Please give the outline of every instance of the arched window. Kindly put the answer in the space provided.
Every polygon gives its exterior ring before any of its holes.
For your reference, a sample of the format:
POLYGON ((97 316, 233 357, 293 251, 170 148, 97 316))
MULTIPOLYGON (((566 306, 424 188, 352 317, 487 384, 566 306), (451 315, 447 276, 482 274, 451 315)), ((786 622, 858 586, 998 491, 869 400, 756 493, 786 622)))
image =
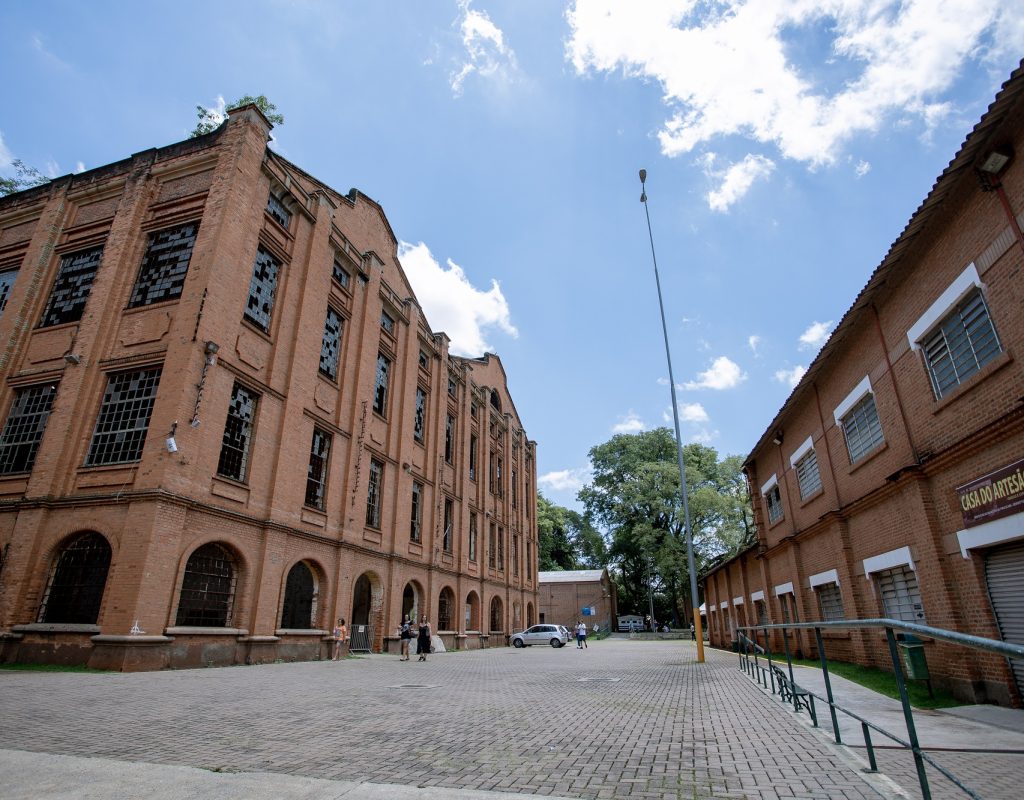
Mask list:
POLYGON ((225 548, 218 544, 212 543, 202 546, 192 553, 186 564, 179 601, 176 624, 180 626, 227 627, 231 617, 236 575, 235 560, 225 548))
POLYGON ((287 576, 280 628, 286 629, 315 629, 316 580, 312 571, 305 562, 300 561, 291 568, 287 576))
POLYGON ((112 554, 109 543, 101 534, 90 532, 73 539, 61 551, 55 562, 40 609, 39 620, 46 623, 96 624, 98 617, 112 554))
POLYGON ((493 408, 499 412, 501 411, 501 401, 497 391, 492 389, 490 393, 490 404, 493 408))
POLYGON ((438 630, 448 631, 453 629, 454 594, 450 588, 446 587, 441 591, 439 598, 438 611, 438 630))
POLYGON ((466 616, 465 625, 467 631, 480 631, 480 604, 479 599, 476 593, 472 591, 467 595, 465 612, 466 616))
POLYGON ((503 631, 502 612, 502 604, 500 598, 496 597, 492 599, 490 610, 490 632, 499 632, 503 631))

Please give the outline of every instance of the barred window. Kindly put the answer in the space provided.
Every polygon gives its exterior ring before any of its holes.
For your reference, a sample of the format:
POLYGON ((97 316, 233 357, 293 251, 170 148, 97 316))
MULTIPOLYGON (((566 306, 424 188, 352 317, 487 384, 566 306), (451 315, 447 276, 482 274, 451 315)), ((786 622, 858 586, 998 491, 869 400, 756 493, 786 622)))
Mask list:
POLYGON ((0 272, 0 316, 6 307, 9 297, 18 274, 18 270, 9 270, 4 272, 0 272))
POLYGON ((185 280, 199 226, 199 222, 192 222, 149 234, 148 245, 128 305, 130 309, 180 297, 185 280))
POLYGON ((336 258, 333 262, 332 271, 332 279, 340 286, 344 288, 348 288, 350 281, 350 274, 341 264, 336 258))
POLYGON ((834 583, 821 585, 816 588, 822 621, 836 621, 844 619, 844 612, 841 593, 838 584, 834 583))
POLYGON ((976 288, 954 309, 922 343, 928 370, 935 396, 939 399, 963 382, 1003 351, 980 289, 976 288))
POLYGON ((307 474, 307 481, 305 495, 305 505, 320 509, 324 508, 324 497, 332 438, 331 434, 318 428, 314 428, 307 474))
POLYGON ((476 513, 470 513, 468 555, 469 561, 476 562, 477 558, 477 550, 478 528, 477 517, 476 513))
POLYGON ((244 317, 265 332, 269 332, 271 316, 275 298, 281 264, 264 247, 259 247, 256 255, 244 317))
POLYGON ((61 258, 56 277, 40 322, 39 327, 47 327, 81 320, 103 252, 103 246, 83 251, 66 255, 61 258))
POLYGON ((412 495, 410 520, 410 540, 416 542, 420 541, 421 537, 422 511, 423 484, 414 481, 412 487, 412 495))
POLYGON ((848 448, 851 464, 857 461, 884 441, 873 394, 869 393, 862 398, 841 421, 848 448))
POLYGON ((36 454, 44 433, 48 418, 57 390, 56 384, 45 384, 17 390, 12 406, 0 437, 0 474, 7 474, 32 471, 36 454))
POLYGON ((393 318, 384 310, 381 315, 381 319, 380 323, 383 330, 390 334, 394 334, 395 323, 393 318))
POLYGON ((451 465, 453 462, 454 445, 455 433, 455 421, 452 415, 446 415, 445 442, 445 461, 451 465))
POLYGON ((112 554, 110 545, 102 535, 92 532, 77 537, 62 549, 54 565, 42 602, 38 619, 44 623, 93 624, 97 623, 112 554))
POLYGON ((438 630, 448 631, 453 629, 453 610, 455 606, 454 594, 449 587, 445 587, 440 593, 438 607, 438 630))
POLYGON ((414 427, 413 434, 416 441, 422 443, 424 439, 426 403, 426 394, 421 388, 417 388, 416 393, 414 419, 414 427))
POLYGON ((444 527, 442 543, 444 552, 451 553, 453 549, 453 500, 446 498, 444 502, 444 527))
POLYGON ((492 523, 489 528, 489 536, 488 561, 490 569, 496 568, 497 564, 497 539, 496 526, 492 523))
POLYGON ((382 416, 386 416, 389 382, 389 376, 391 364, 390 360, 382 354, 378 354, 373 405, 373 411, 382 416))
POLYGON ((469 478, 472 480, 476 480, 477 468, 477 449, 478 441, 476 435, 471 435, 470 440, 469 463, 469 478))
POLYGON ((139 461, 144 445, 161 375, 161 367, 146 370, 116 374, 109 376, 85 465, 92 466, 139 461))
POLYGON ((785 593, 779 596, 779 600, 782 610, 783 622, 788 623, 799 623, 799 614, 794 593, 785 593))
POLYGON ((500 570, 504 570, 504 529, 499 528, 497 535, 497 568, 500 570))
POLYGON ((515 576, 519 576, 519 537, 514 535, 512 536, 512 549, 511 554, 513 574, 515 576))
POLYGON ((517 508, 517 472, 514 468, 511 472, 511 504, 513 509, 517 508))
POLYGON ((765 496, 765 500, 767 508, 769 523, 774 524, 783 518, 783 511, 780 490, 778 484, 774 484, 768 491, 765 496))
POLYGON ((319 372, 332 380, 336 379, 338 368, 343 328, 343 320, 340 314, 328 306, 326 317, 319 364, 319 372))
POLYGON ((878 572, 875 576, 882 600, 883 612, 886 617, 906 622, 926 624, 916 573, 905 564, 895 568, 878 572))
POLYGON ((367 497, 366 518, 366 526, 379 529, 381 525, 382 486, 384 467, 383 463, 371 458, 370 466, 367 497))
POLYGON ((192 553, 186 564, 179 600, 176 621, 177 626, 227 627, 230 623, 235 587, 236 570, 234 558, 225 548, 215 543, 210 543, 202 546, 192 553))
POLYGON ((266 213, 270 216, 283 227, 288 230, 292 214, 286 207, 282 199, 273 193, 271 193, 268 198, 266 213))
POLYGON ((309 630, 315 628, 315 619, 317 588, 315 576, 309 566, 304 561, 299 561, 290 570, 287 577, 280 627, 286 629, 309 630))
POLYGON ((251 437, 259 396, 235 382, 228 409, 216 474, 243 482, 247 477, 250 453, 251 437))
POLYGON ((812 447, 795 465, 801 499, 806 499, 822 488, 821 478, 815 451, 812 447))

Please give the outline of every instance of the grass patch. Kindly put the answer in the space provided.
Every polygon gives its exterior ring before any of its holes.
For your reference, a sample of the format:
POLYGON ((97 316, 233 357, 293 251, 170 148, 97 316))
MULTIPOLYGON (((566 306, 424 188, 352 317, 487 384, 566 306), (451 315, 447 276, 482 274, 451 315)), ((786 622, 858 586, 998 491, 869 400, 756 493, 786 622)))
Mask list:
MULTIPOLYGON (((852 663, 828 660, 828 667, 830 672, 893 699, 899 699, 899 694, 894 674, 874 667, 867 667, 852 663)), ((916 709, 938 709, 958 706, 966 704, 938 687, 934 688, 934 698, 929 697, 927 686, 924 681, 914 681, 906 680, 906 684, 911 704, 916 709)), ((820 661, 809 659, 793 659, 793 664, 820 669, 820 661)), ((784 667, 786 661, 782 660, 779 664, 784 667)))
POLYGON ((108 674, 112 671, 94 669, 81 665, 34 664, 28 663, 5 663, 0 665, 0 670, 5 670, 10 671, 76 673, 108 674))

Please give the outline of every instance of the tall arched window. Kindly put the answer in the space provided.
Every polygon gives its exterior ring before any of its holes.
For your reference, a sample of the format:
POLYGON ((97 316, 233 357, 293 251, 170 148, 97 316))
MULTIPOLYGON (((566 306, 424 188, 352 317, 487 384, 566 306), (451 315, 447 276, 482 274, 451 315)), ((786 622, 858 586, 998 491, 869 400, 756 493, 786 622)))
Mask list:
POLYGON ((470 591, 467 597, 466 602, 465 613, 466 617, 465 622, 467 631, 480 631, 480 602, 476 592, 470 591))
POLYGON ((490 609, 490 632, 499 632, 503 631, 502 610, 502 603, 499 597, 492 598, 490 609))
POLYGON ((453 626, 454 594, 450 588, 446 587, 441 592, 439 597, 438 612, 438 630, 446 631, 453 630, 453 626))
POLYGON ((40 609, 39 620, 46 623, 96 624, 98 618, 112 553, 109 543, 101 534, 90 532, 73 539, 61 551, 55 561, 40 609))
POLYGON ((316 601, 316 579, 310 567, 304 562, 300 561, 293 566, 287 576, 280 628, 286 629, 312 629, 316 627, 314 617, 316 601))
POLYGON ((189 558, 186 564, 179 601, 176 624, 180 626, 227 627, 230 621, 234 595, 236 574, 235 559, 222 545, 210 543, 195 550, 189 558))

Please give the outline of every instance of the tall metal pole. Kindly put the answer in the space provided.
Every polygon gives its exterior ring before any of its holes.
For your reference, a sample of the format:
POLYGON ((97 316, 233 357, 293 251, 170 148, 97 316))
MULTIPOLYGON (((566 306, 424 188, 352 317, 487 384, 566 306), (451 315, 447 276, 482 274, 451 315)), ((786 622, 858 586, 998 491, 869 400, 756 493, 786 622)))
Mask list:
POLYGON ((698 600, 696 571, 692 540, 686 481, 685 463, 683 451, 676 393, 664 308, 645 188, 646 170, 642 168, 639 173, 642 187, 641 201, 644 206, 651 248, 668 368, 677 450, 678 465, 680 474, 680 486, 684 515, 685 532, 693 618, 696 633, 697 659, 700 664, 704 662, 703 634, 698 600))

